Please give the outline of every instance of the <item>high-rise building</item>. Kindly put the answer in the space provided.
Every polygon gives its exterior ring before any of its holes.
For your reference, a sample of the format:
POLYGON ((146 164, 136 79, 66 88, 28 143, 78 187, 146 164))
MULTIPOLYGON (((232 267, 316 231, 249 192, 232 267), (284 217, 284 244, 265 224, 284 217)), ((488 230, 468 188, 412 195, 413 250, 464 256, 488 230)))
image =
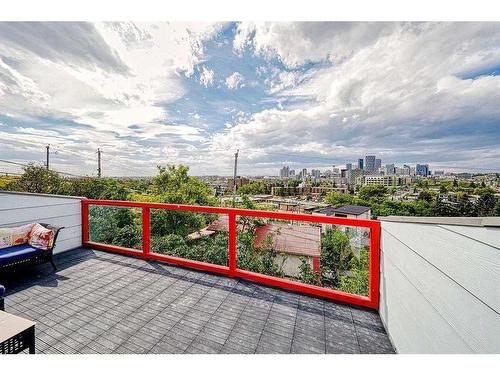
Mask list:
POLYGON ((290 175, 290 171, 289 166, 285 166, 281 169, 279 174, 280 178, 288 178, 290 175))
POLYGON ((349 170, 353 169, 352 168, 352 163, 347 163, 346 165, 346 169, 349 170))
POLYGON ((365 158, 365 165, 364 169, 369 172, 374 172, 375 170, 375 163, 376 157, 373 155, 367 155, 365 158))
POLYGON ((332 172, 333 176, 337 177, 340 176, 340 168, 339 168, 334 165, 333 164, 332 172))
POLYGON ((363 176, 365 173, 365 171, 361 169, 357 168, 358 169, 347 170, 346 173, 347 184, 352 186, 356 184, 356 182, 357 178, 363 176))
POLYGON ((428 176, 429 174, 429 165, 427 164, 417 164, 416 167, 416 175, 424 176, 428 176))
POLYGON ((364 160, 362 159, 358 159, 358 169, 359 169, 363 170, 364 168, 364 160))
POLYGON ((307 169, 305 168, 303 168, 301 174, 302 181, 303 180, 305 181, 307 177, 307 169))
POLYGON ((321 171, 316 169, 312 169, 311 174, 313 178, 317 178, 319 179, 321 175, 321 171))
POLYGON ((406 175, 410 175, 411 173, 411 168, 410 166, 405 164, 404 166, 403 164, 403 173, 401 174, 406 175))
POLYGON ((396 174, 396 169, 394 164, 386 164, 385 167, 385 174, 388 175, 392 175, 396 174))
POLYGON ((295 170, 294 169, 290 169, 289 172, 289 177, 291 177, 295 176, 295 170))
POLYGON ((381 168, 382 162, 382 160, 380 159, 375 159, 375 172, 379 172, 381 168))

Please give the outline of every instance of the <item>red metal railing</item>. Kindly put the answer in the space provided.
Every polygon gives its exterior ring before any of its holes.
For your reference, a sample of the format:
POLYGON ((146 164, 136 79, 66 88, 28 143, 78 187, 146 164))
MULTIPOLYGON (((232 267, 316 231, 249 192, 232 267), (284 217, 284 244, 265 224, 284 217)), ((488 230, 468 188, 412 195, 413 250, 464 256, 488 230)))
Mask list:
POLYGON ((144 202, 84 199, 82 203, 82 245, 90 248, 141 257, 147 259, 162 261, 169 263, 253 281, 272 286, 361 306, 378 309, 379 305, 379 268, 380 246, 380 222, 375 220, 355 219, 303 214, 217 207, 169 204, 144 202), (319 286, 307 284, 291 280, 248 271, 237 268, 237 216, 245 216, 283 220, 303 221, 308 222, 368 228, 370 232, 369 261, 369 292, 367 297, 348 293, 319 286), (158 209, 199 212, 217 214, 228 215, 228 266, 219 265, 154 253, 150 251, 150 209, 158 209), (89 205, 100 205, 133 208, 140 208, 142 212, 142 251, 89 241, 89 205))

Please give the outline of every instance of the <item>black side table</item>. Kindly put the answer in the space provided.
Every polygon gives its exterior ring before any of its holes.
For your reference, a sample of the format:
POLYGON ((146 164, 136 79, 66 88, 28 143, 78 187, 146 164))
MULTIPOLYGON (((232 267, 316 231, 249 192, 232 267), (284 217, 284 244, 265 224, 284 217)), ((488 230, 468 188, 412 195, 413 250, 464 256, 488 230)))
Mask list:
POLYGON ((0 353, 5 354, 16 354, 28 349, 30 354, 35 354, 35 322, 1 311, 0 312, 0 353))

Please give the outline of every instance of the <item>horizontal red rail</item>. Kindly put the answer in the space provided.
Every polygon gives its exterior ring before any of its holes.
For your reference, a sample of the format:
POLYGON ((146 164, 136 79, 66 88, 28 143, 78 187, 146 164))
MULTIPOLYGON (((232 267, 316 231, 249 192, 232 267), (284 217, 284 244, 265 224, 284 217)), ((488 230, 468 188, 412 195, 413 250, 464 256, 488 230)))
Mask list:
POLYGON ((82 203, 82 230, 83 246, 131 256, 139 256, 146 259, 162 261, 173 264, 249 280, 268 285, 357 305, 378 309, 379 301, 379 260, 380 222, 375 220, 357 219, 293 213, 289 213, 243 209, 205 206, 197 206, 144 202, 84 199, 82 203), (369 297, 346 293, 331 289, 248 271, 237 268, 236 237, 236 219, 237 215, 285 220, 302 221, 338 225, 363 227, 370 229, 369 284, 369 297), (228 267, 160 254, 150 252, 150 209, 161 209, 222 214, 228 215, 229 224, 228 267), (88 205, 99 205, 138 208, 142 208, 142 219, 143 245, 141 250, 136 250, 89 241, 89 222, 88 205))
POLYGON ((171 210, 199 212, 222 214, 233 214, 243 216, 247 216, 269 218, 287 220, 304 221, 340 225, 371 228, 380 224, 377 220, 355 219, 317 215, 290 213, 245 209, 229 208, 223 207, 201 206, 144 202, 104 200, 93 200, 89 199, 81 201, 86 205, 102 205, 136 208, 164 209, 171 210))

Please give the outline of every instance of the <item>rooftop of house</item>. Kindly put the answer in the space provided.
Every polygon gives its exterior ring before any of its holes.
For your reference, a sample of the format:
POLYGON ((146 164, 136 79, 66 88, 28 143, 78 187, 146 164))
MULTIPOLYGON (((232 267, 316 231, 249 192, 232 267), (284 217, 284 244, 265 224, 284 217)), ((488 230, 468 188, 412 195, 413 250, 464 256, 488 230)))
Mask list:
POLYGON ((6 311, 36 322, 36 353, 105 353, 390 353, 394 352, 377 312, 260 285, 252 282, 191 270, 162 263, 82 248, 55 255, 58 271, 54 273, 49 265, 43 265, 0 279, 7 288, 6 311))
POLYGON ((288 254, 301 255, 315 257, 320 257, 321 227, 306 225, 302 226, 277 223, 269 223, 261 227, 256 228, 255 235, 256 233, 255 245, 258 247, 263 247, 268 236, 271 236, 274 245, 277 250, 288 254))
POLYGON ((355 215, 357 216, 362 214, 370 210, 371 208, 366 206, 352 205, 347 205, 336 208, 330 207, 328 207, 313 212, 315 213, 328 216, 335 216, 336 214, 351 215, 355 215))

